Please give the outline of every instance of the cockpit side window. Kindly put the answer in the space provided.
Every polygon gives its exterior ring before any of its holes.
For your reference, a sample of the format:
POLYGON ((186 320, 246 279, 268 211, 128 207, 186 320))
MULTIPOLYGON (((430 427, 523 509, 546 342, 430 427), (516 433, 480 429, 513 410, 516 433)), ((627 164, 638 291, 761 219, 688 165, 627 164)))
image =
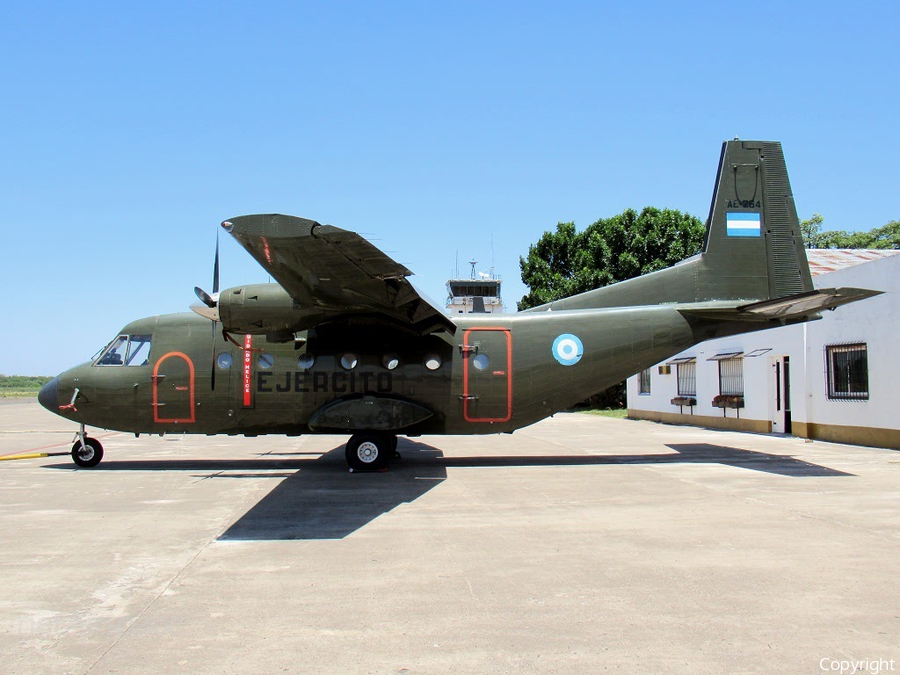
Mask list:
POLYGON ((95 365, 107 366, 108 365, 122 365, 124 362, 124 357, 127 346, 127 336, 122 335, 115 339, 107 348, 95 363, 95 365))
POLYGON ((139 366, 148 364, 151 342, 151 335, 147 334, 139 335, 120 335, 108 346, 94 364, 100 366, 139 366))
POLYGON ((129 366, 135 366, 146 365, 149 361, 149 356, 151 341, 151 336, 146 334, 144 335, 133 335, 129 336, 129 342, 127 356, 125 364, 129 366))

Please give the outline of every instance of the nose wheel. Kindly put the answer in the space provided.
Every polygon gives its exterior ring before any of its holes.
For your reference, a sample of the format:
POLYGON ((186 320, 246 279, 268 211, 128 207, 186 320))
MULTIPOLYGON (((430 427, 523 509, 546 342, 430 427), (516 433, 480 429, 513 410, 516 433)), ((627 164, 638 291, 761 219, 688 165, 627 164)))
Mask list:
POLYGON ((71 454, 72 458, 76 465, 82 468, 92 468, 98 465, 103 457, 103 449, 102 445, 98 440, 88 437, 85 432, 83 425, 82 428, 77 434, 77 439, 72 447, 71 454))
POLYGON ((353 434, 346 446, 345 457, 351 471, 377 471, 384 470, 389 462, 396 454, 397 439, 395 435, 385 433, 369 432, 353 434))

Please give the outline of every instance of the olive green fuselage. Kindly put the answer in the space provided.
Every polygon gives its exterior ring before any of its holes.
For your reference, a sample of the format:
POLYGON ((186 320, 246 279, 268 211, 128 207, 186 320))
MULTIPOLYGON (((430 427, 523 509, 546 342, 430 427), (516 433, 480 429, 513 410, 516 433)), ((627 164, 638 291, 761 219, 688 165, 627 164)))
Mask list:
POLYGON ((429 433, 466 434, 509 432, 543 419, 709 336, 709 326, 702 332, 673 307, 654 307, 458 317, 456 335, 441 333, 421 337, 376 321, 336 322, 307 332, 305 342, 269 343, 264 336, 234 336, 237 345, 212 334, 210 321, 190 313, 159 316, 135 321, 124 328, 121 335, 152 335, 149 357, 142 365, 84 364, 59 375, 58 396, 62 416, 96 427, 139 433, 268 434, 339 433, 373 429, 412 435, 429 433), (575 337, 583 346, 578 355, 570 344, 553 346, 561 336, 575 337), (338 404, 349 406, 343 422, 340 407, 330 417, 320 412, 338 404), (77 387, 79 393, 73 407, 67 407, 77 387))

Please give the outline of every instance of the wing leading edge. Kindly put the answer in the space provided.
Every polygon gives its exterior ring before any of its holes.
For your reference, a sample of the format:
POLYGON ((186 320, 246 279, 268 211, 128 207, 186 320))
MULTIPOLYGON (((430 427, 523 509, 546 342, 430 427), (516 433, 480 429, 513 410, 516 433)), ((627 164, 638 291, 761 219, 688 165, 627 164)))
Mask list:
POLYGON ((422 335, 441 330, 454 334, 456 326, 441 310, 417 292, 407 278, 413 272, 389 257, 358 234, 311 220, 292 216, 270 214, 234 217, 221 224, 285 290, 299 307, 314 307, 347 315, 381 315, 405 325, 422 335))

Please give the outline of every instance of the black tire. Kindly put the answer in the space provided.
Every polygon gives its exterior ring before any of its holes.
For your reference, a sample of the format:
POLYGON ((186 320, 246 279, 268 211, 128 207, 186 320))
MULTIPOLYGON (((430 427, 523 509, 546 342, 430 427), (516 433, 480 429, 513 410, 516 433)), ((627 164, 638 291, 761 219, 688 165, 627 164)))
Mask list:
POLYGON ((72 448, 71 454, 72 458, 76 465, 82 468, 92 468, 98 465, 104 456, 103 448, 100 442, 92 438, 85 438, 85 446, 82 450, 81 441, 76 441, 72 448))
POLYGON ((345 456, 349 467, 354 471, 377 471, 385 469, 392 454, 390 436, 377 433, 360 433, 352 436, 346 446, 345 456))

